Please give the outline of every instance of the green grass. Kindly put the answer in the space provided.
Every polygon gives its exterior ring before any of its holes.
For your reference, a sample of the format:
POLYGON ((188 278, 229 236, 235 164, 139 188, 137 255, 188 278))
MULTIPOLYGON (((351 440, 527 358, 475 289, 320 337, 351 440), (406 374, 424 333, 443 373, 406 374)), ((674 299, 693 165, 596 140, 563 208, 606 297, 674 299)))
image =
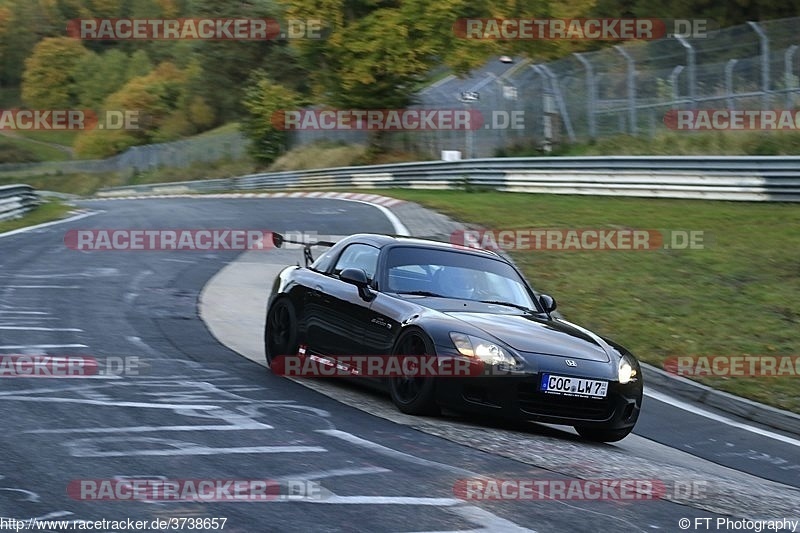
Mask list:
POLYGON ((618 135, 600 138, 596 142, 557 145, 550 154, 545 154, 535 146, 521 145, 498 150, 497 157, 555 156, 649 155, 797 155, 800 151, 800 133, 791 131, 737 132, 726 131, 706 132, 675 132, 665 131, 652 138, 645 135, 637 137, 626 135, 618 135))
POLYGON ((277 171, 298 170, 366 165, 387 164, 420 161, 428 158, 423 154, 397 150, 375 151, 364 145, 323 141, 297 147, 283 154, 269 166, 268 171, 277 171))
POLYGON ((218 127, 211 130, 206 131, 197 135, 196 137, 211 137, 216 135, 235 132, 239 132, 240 124, 237 122, 230 122, 218 127))
POLYGON ((109 174, 93 173, 91 174, 77 174, 26 176, 22 177, 6 176, 0 176, 0 186, 20 183, 24 183, 37 189, 81 195, 90 195, 103 187, 123 185, 125 180, 119 175, 109 174))
POLYGON ((64 218, 72 208, 55 199, 50 199, 45 203, 18 219, 0 222, 0 233, 6 232, 21 228, 64 218))
POLYGON ((58 161, 70 159, 70 155, 63 151, 53 147, 30 141, 26 139, 22 138, 6 136, 0 136, 0 163, 36 162, 41 161, 58 161))
POLYGON ((16 130, 15 133, 24 138, 46 143, 51 143, 64 146, 71 149, 76 138, 81 132, 77 130, 16 130))
MULTIPOLYGON (((606 251, 515 251, 510 253, 536 289, 554 295, 565 317, 621 342, 643 360, 658 366, 670 355, 800 355, 800 205, 653 199, 589 197, 513 193, 405 190, 383 190, 384 194, 421 203, 463 221, 494 229, 571 228, 627 228, 666 230, 703 230, 707 243, 702 250, 606 251)), ((800 413, 799 377, 726 378, 699 380, 718 389, 800 413)))
POLYGON ((224 159, 213 162, 197 162, 185 168, 163 168, 136 174, 125 181, 122 185, 131 185, 175 182, 236 177, 256 172, 258 168, 248 157, 236 160, 224 159))
POLYGON ((65 174, 55 173, 43 175, 26 175, 19 173, 10 173, 0 176, 0 186, 19 183, 25 183, 37 189, 82 195, 92 195, 101 188, 143 184, 186 181, 239 176, 254 172, 258 169, 248 158, 237 160, 221 160, 210 163, 197 163, 185 168, 164 168, 128 175, 120 173, 75 173, 65 174))

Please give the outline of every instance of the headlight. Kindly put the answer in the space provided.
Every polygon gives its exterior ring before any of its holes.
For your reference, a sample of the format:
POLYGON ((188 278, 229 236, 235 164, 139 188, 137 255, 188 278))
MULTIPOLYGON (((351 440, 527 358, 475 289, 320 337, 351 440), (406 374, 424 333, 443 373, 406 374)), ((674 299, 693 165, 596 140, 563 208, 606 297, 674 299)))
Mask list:
POLYGON ((475 357, 486 363, 493 365, 503 364, 516 365, 516 360, 502 348, 495 343, 486 340, 481 338, 455 332, 451 332, 450 337, 459 353, 468 357, 475 357))
POLYGON ((636 371, 633 363, 628 356, 625 356, 620 359, 618 369, 618 378, 620 384, 626 384, 632 380, 636 375, 636 371))

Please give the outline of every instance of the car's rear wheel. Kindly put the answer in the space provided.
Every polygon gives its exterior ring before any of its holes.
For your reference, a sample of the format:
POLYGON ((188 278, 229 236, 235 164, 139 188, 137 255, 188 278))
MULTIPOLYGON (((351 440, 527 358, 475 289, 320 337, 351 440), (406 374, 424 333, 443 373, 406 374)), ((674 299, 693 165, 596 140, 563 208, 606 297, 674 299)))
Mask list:
MULTIPOLYGON (((392 400, 401 412, 413 415, 434 415, 439 414, 440 410, 435 400, 435 379, 430 377, 405 376, 390 378, 390 392, 392 400)), ((401 333, 396 344, 393 355, 422 355, 435 356, 435 350, 431 341, 422 331, 411 330, 401 333)))
POLYGON ((623 439, 632 432, 633 427, 622 429, 611 429, 575 426, 575 429, 584 439, 596 442, 615 442, 623 439))
POLYGON ((296 318, 294 306, 290 300, 284 297, 274 303, 267 314, 264 335, 266 362, 270 366, 276 357, 284 355, 294 355, 298 352, 296 318))

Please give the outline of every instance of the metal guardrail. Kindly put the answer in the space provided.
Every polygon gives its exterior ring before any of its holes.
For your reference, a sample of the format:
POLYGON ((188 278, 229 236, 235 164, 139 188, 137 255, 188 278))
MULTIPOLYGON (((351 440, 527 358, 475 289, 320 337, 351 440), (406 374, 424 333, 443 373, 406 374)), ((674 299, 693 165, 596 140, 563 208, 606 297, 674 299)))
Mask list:
POLYGON ((452 162, 436 161, 252 174, 236 178, 110 188, 101 190, 97 196, 119 196, 146 193, 212 192, 246 190, 286 190, 384 188, 449 189, 472 187, 514 192, 649 197, 722 200, 800 202, 800 156, 697 156, 687 157, 613 156, 598 157, 497 158, 465 160, 452 162))
POLYGON ((31 186, 22 184, 15 184, 17 185, 0 186, 0 221, 21 217, 25 213, 33 209, 42 203, 39 195, 31 186))
POLYGON ((21 185, 0 186, 0 221, 18 218, 41 203, 40 197, 31 186, 19 184, 21 185))

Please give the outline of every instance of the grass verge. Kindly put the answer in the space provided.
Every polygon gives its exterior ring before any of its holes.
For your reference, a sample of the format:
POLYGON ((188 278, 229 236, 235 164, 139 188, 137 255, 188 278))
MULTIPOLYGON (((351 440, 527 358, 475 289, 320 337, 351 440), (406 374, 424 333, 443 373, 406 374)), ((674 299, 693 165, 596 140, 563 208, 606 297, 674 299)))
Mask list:
POLYGON ((16 137, 6 136, 0 136, 0 163, 21 163, 45 161, 61 161, 70 159, 70 155, 64 151, 52 146, 31 141, 21 136, 16 137))
POLYGON ((756 132, 734 131, 692 132, 667 132, 659 133, 653 137, 643 136, 618 135, 599 138, 596 142, 568 144, 556 146, 551 154, 545 154, 536 146, 521 145, 499 150, 496 155, 500 157, 571 156, 640 155, 796 155, 800 150, 800 133, 792 131, 770 131, 756 132))
POLYGON ((22 217, 18 219, 5 221, 0 221, 0 234, 20 228, 31 226, 64 218, 73 208, 56 199, 50 199, 32 211, 28 212, 22 217))
POLYGON ((101 188, 145 184, 210 179, 245 175, 256 171, 256 166, 248 158, 239 160, 221 160, 211 163, 197 163, 185 168, 162 168, 126 176, 119 173, 84 173, 64 174, 56 173, 44 175, 29 175, 9 173, 5 175, 0 175, 0 185, 23 183, 30 185, 36 189, 82 195, 91 195, 101 188))
MULTIPOLYGON (((669 356, 692 355, 800 355, 800 206, 788 204, 592 197, 489 192, 394 190, 374 191, 416 202, 449 215, 456 219, 492 229, 576 228, 690 230, 704 232, 705 248, 692 250, 610 251, 510 251, 511 255, 535 287, 554 296, 566 318, 623 343, 641 359, 660 367, 669 356)), ((702 378, 697 381, 734 394, 800 413, 799 375, 782 377, 737 378, 702 378)))

